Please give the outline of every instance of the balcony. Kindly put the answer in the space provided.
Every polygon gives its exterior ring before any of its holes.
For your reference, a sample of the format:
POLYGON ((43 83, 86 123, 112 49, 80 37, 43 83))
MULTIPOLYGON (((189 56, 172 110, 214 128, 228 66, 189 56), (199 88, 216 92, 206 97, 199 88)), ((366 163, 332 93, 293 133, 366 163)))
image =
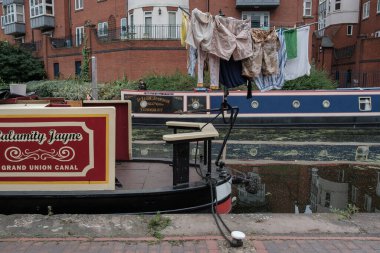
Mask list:
POLYGON ((24 5, 24 0, 3 0, 3 6, 5 6, 11 4, 19 4, 24 5))
POLYGON ((180 25, 152 25, 148 26, 144 25, 135 25, 133 26, 128 26, 120 28, 103 30, 97 30, 97 39, 102 42, 118 41, 123 40, 180 40, 180 25))
POLYGON ((53 29, 55 26, 55 20, 54 16, 51 16, 44 15, 36 17, 30 19, 31 21, 31 28, 34 29, 46 30, 53 29))
POLYGON ((239 9, 243 9, 256 8, 254 9, 261 8, 275 8, 279 6, 280 4, 280 0, 236 0, 236 8, 239 9))
POLYGON ((21 23, 10 23, 12 24, 8 24, 4 25, 4 34, 6 35, 10 35, 17 36, 24 35, 25 33, 25 24, 21 23))

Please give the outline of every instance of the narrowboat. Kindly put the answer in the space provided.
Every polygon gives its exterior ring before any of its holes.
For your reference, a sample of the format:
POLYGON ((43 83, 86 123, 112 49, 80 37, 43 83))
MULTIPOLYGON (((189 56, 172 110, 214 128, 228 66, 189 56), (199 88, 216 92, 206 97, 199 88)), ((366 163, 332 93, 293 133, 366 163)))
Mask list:
POLYGON ((228 213, 231 208, 231 177, 221 162, 211 160, 212 140, 220 135, 212 124, 174 121, 166 122, 169 133, 162 136, 164 141, 172 146, 172 159, 133 159, 132 154, 132 146, 131 101, 87 101, 80 107, 70 107, 41 102, 14 101, 14 104, 0 104, 0 214, 29 213, 55 214, 62 213, 140 213, 201 212, 215 210, 220 213, 228 213), (199 146, 204 145, 202 153, 204 159, 198 161, 190 156, 189 145, 193 142, 199 142, 199 146))
POLYGON ((239 113, 235 126, 247 127, 300 126, 380 126, 380 88, 364 89, 352 89, 294 91, 276 90, 264 92, 252 91, 252 97, 247 99, 247 91, 229 91, 228 95, 222 91, 210 91, 205 88, 202 92, 196 91, 183 92, 165 91, 135 90, 121 90, 122 99, 132 101, 133 124, 160 124, 168 119, 181 121, 182 120, 206 121, 217 117, 213 122, 217 124, 222 123, 223 115, 216 116, 216 111, 209 111, 210 108, 219 108, 225 100, 231 105, 239 108, 239 113))

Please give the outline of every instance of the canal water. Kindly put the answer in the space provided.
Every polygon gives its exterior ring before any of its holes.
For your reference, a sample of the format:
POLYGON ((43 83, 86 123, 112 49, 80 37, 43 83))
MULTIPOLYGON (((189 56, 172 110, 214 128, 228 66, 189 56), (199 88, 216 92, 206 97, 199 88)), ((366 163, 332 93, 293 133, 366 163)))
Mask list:
MULTIPOLYGON (((233 209, 233 213, 256 212, 291 213, 332 212, 347 211, 348 205, 358 208, 359 212, 380 212, 380 128, 345 128, 246 128, 234 129, 223 153, 222 158, 236 177, 246 179, 242 183, 233 186, 233 195, 237 198, 233 209)), ((170 129, 164 128, 135 127, 133 131, 133 158, 171 158, 172 152, 171 145, 166 145, 162 140, 162 135, 172 133, 170 129)), ((221 137, 213 142, 213 159, 216 159, 222 144, 223 137, 227 131, 224 127, 219 130, 221 137)), ((191 148, 193 155, 202 153, 202 146, 197 153, 195 143, 191 148)))

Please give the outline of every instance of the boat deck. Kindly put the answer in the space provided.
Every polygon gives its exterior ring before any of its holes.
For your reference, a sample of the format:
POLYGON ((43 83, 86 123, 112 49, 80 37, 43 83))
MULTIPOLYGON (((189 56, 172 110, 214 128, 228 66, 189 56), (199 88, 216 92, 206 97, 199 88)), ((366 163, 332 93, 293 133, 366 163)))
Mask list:
MULTIPOLYGON (((173 169, 171 165, 167 163, 153 162, 120 162, 116 164, 116 179, 120 182, 121 186, 117 184, 116 190, 149 190, 162 188, 167 187, 172 187, 173 183, 173 169)), ((195 167, 190 167, 189 172, 189 179, 190 183, 193 182, 200 181, 201 177, 197 173, 194 168, 195 167)))

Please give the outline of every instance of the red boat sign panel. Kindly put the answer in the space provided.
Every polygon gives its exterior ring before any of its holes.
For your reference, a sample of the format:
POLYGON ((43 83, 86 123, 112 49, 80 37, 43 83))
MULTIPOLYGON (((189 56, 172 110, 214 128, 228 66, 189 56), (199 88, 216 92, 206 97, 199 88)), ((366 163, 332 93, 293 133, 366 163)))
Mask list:
POLYGON ((18 110, 6 110, 12 114, 6 113, 0 106, 0 190, 89 190, 114 189, 115 159, 114 141, 115 125, 115 113, 114 108, 53 108, 18 110))

